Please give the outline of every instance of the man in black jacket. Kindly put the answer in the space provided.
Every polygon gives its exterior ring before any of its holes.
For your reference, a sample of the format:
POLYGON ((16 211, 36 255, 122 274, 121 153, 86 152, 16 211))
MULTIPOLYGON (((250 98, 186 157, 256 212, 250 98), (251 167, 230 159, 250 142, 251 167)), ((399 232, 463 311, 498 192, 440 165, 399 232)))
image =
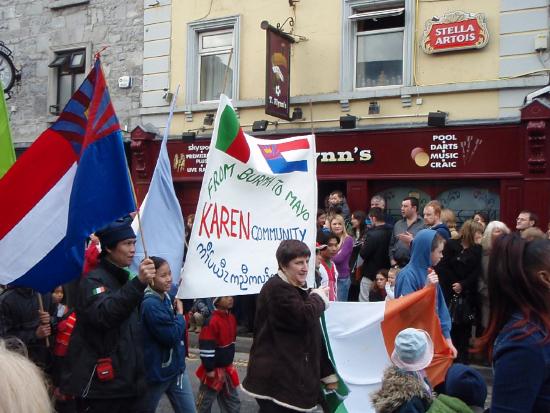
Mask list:
POLYGON ((359 301, 369 302, 369 293, 371 289, 377 273, 380 269, 388 269, 390 265, 388 254, 388 250, 392 232, 391 226, 386 225, 383 210, 378 207, 370 208, 368 215, 374 225, 366 234, 366 238, 359 254, 363 258, 364 262, 362 266, 362 278, 360 286, 360 290, 359 301))
POLYGON ((128 268, 134 256, 136 238, 128 219, 122 219, 112 223, 96 233, 100 240, 102 248, 99 265, 81 280, 77 308, 77 323, 70 342, 67 360, 67 370, 63 373, 62 390, 77 397, 81 410, 88 412, 132 412, 140 410, 139 400, 145 389, 145 378, 141 345, 141 334, 138 322, 138 308, 143 298, 145 288, 155 275, 154 263, 149 259, 145 259, 140 265, 138 275, 131 274, 128 268))
MULTIPOLYGON (((42 368, 47 368, 50 364, 50 354, 47 348, 45 339, 51 335, 52 329, 50 316, 47 311, 40 311, 39 306, 38 293, 29 288, 19 287, 8 287, 0 296, 0 337, 18 337, 26 346, 30 359, 42 368)), ((49 293, 44 297, 45 309, 48 310, 50 301, 49 293)))

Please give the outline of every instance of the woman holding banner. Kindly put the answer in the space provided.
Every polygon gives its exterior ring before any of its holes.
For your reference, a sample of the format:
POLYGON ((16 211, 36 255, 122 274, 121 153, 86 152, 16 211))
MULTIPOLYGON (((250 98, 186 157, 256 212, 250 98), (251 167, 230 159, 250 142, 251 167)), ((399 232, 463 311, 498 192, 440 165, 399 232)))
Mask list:
POLYGON ((306 283, 311 252, 305 243, 297 240, 283 240, 277 250, 276 255, 279 267, 278 275, 270 279, 263 287, 258 298, 255 323, 255 333, 250 355, 247 373, 242 385, 243 390, 257 400, 261 413, 304 411, 314 409, 321 399, 321 382, 329 389, 336 389, 338 380, 329 358, 323 341, 319 319, 329 304, 327 288, 308 289, 306 283))

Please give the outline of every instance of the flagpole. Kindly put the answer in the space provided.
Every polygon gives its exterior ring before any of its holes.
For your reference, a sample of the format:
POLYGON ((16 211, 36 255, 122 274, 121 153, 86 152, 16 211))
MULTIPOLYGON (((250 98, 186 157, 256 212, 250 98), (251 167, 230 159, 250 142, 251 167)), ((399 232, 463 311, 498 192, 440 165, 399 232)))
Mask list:
POLYGON ((231 48, 229 57, 224 76, 223 87, 221 93, 225 94, 225 90, 227 81, 228 74, 230 67, 231 62, 233 53, 233 48, 231 48))
MULTIPOLYGON (((39 310, 42 312, 44 312, 44 308, 42 296, 41 294, 37 292, 38 303, 39 305, 39 310)), ((46 347, 49 348, 50 346, 50 344, 49 337, 45 337, 45 339, 46 347)))
POLYGON ((142 227, 141 222, 140 207, 139 207, 135 188, 131 174, 131 172, 128 165, 127 166, 128 176, 129 176, 132 192, 136 206, 136 210, 139 229, 141 241, 143 249, 144 254, 144 258, 148 258, 148 256, 142 227))
POLYGON ((313 112, 313 108, 312 101, 310 98, 309 103, 310 115, 311 133, 313 135, 315 134, 314 131, 313 112))

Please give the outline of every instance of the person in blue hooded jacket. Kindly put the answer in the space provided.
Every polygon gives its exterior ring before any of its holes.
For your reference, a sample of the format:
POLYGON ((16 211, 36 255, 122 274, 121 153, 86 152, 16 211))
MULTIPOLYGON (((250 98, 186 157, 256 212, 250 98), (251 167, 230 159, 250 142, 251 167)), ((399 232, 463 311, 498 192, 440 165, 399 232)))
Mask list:
POLYGON ((176 309, 173 308, 171 299, 168 293, 172 286, 172 279, 170 267, 166 260, 158 257, 150 257, 154 264, 156 273, 151 285, 146 288, 144 297, 141 307, 141 315, 143 326, 143 339, 144 361, 148 386, 143 405, 146 413, 154 413, 162 395, 166 393, 175 412, 180 413, 195 413, 196 411, 192 389, 188 375, 185 369, 185 347, 184 343, 185 325, 183 303, 176 299, 176 309))
MULTIPOLYGON (((440 261, 445 241, 436 231, 429 229, 425 229, 418 232, 415 237, 412 245, 411 258, 409 262, 400 272, 397 278, 395 289, 395 296, 396 298, 410 294, 423 288, 428 284, 434 284, 439 282, 438 277, 433 268, 440 261)), ((451 321, 448 309, 440 286, 438 284, 437 293, 436 308, 440 322, 442 331, 448 345, 452 352, 454 359, 457 355, 457 351, 453 343, 450 335, 451 325, 451 321)))

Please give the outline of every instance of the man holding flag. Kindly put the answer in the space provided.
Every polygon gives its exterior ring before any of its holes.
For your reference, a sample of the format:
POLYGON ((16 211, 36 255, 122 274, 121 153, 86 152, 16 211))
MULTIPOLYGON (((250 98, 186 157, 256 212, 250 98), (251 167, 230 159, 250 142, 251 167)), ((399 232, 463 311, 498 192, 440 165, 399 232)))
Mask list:
POLYGON ((131 263, 135 253, 136 237, 130 225, 130 219, 119 219, 96 233, 100 240, 102 247, 99 266, 90 272, 81 282, 77 310, 77 323, 70 343, 67 368, 62 380, 62 390, 66 393, 76 396, 85 412, 102 412, 107 410, 115 412, 138 411, 140 397, 145 389, 145 374, 140 340, 138 308, 143 298, 145 288, 155 275, 154 263, 148 258, 140 263, 138 276, 134 276, 127 268, 131 263))
POLYGON ((144 383, 143 365, 138 340, 137 308, 142 299, 145 286, 155 276, 154 264, 148 258, 139 265, 139 276, 135 277, 127 269, 135 253, 135 235, 127 220, 113 221, 135 210, 120 128, 97 55, 94 67, 72 97, 55 123, 43 133, 0 180, 0 199, 7 200, 17 198, 17 202, 0 202, 0 283, 29 288, 45 293, 81 275, 85 243, 88 236, 97 230, 104 245, 100 265, 81 282, 77 310, 77 323, 69 345, 68 370, 62 373, 61 389, 64 393, 76 396, 88 412, 99 411, 134 411, 130 406, 136 405, 144 383))

